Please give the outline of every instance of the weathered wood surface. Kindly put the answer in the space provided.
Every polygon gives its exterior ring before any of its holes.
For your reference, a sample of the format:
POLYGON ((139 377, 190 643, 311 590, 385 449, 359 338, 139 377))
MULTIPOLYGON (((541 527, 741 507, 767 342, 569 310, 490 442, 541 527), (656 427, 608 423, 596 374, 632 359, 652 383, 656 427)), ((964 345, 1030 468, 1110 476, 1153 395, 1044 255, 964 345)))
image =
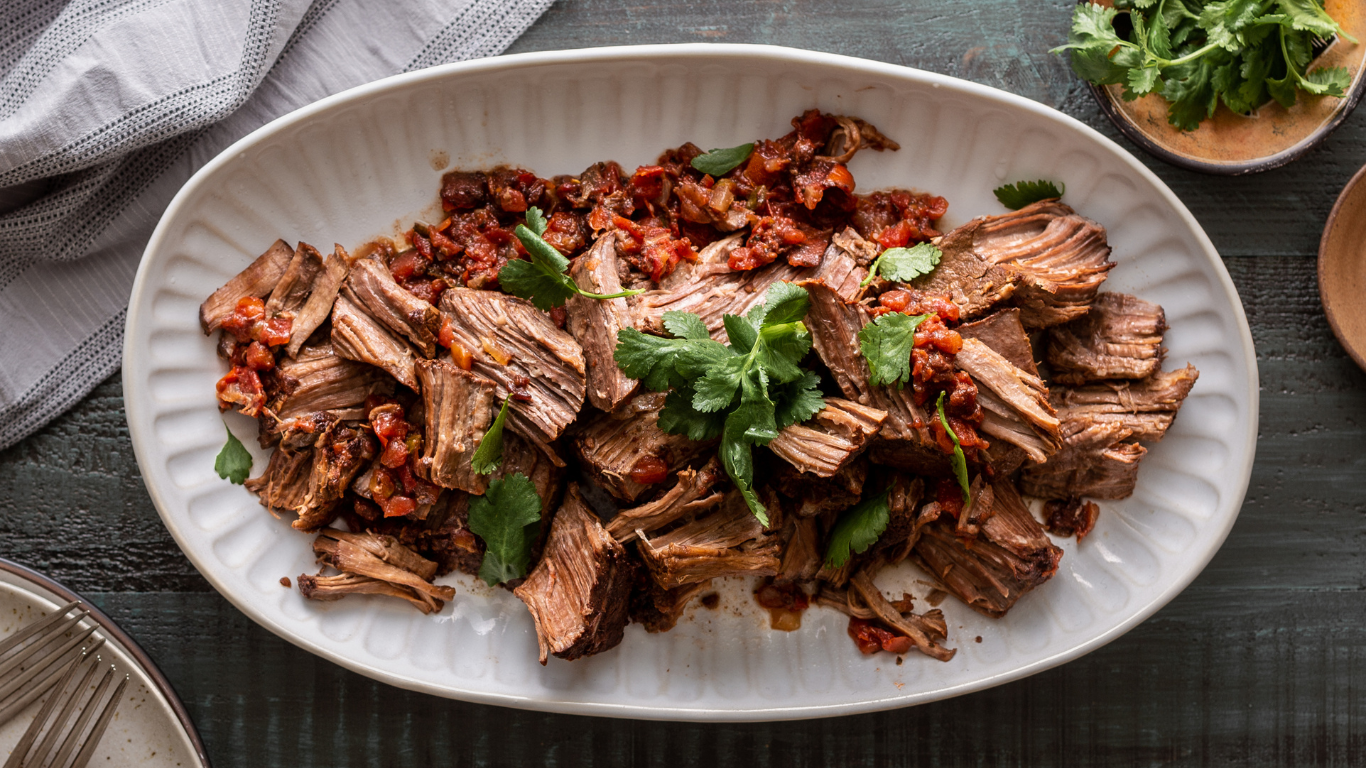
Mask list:
MULTIPOLYGON (((547 715, 451 702, 375 683, 294 648, 253 624, 209 588, 165 532, 141 484, 128 441, 117 377, 104 384, 70 413, 0 456, 0 554, 43 570, 94 598, 145 646, 185 698, 217 766, 557 765, 619 764, 736 765, 1155 765, 1168 763, 1268 766, 1362 764, 1366 756, 1366 375, 1354 367, 1330 333, 1321 313, 1313 270, 1319 233, 1337 191, 1366 159, 1366 113, 1360 113, 1322 147, 1288 168, 1244 179, 1215 179, 1145 161, 1183 197, 1224 255, 1252 324, 1262 383, 1261 436, 1248 500, 1225 546, 1191 587, 1137 630, 1079 661, 1013 684, 942 703, 880 714, 813 722, 725 726, 648 723, 547 715)), ((552 8, 512 50, 694 41, 775 43, 858 56, 927 69, 1001 87, 1057 107, 1116 137, 1085 91, 1048 49, 1064 38, 1069 2, 859 0, 837 4, 790 0, 746 2, 566 0, 552 8)))

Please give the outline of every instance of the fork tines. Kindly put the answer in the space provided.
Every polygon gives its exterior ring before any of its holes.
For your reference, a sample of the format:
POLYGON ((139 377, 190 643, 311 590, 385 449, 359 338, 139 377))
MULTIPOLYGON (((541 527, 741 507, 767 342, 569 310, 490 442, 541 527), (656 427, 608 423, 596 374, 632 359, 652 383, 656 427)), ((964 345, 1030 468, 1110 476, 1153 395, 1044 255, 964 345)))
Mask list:
POLYGON ((87 764, 114 714, 128 680, 126 675, 115 685, 112 694, 106 695, 118 674, 112 666, 100 663, 99 657, 87 650, 60 668, 63 675, 11 754, 3 768, 36 768, 43 765, 52 768, 81 768, 87 764))
POLYGON ((79 624, 89 613, 81 607, 73 615, 67 615, 80 604, 72 602, 0 643, 0 723, 7 722, 44 693, 79 659, 82 651, 93 653, 104 643, 103 637, 89 638, 96 628, 80 629, 79 624))

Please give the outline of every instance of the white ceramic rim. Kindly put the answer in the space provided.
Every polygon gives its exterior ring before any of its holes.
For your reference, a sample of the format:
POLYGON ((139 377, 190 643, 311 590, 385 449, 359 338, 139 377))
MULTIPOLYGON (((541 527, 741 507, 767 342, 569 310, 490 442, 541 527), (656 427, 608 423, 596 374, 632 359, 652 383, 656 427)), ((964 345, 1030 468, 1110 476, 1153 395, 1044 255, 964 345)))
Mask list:
MULTIPOLYGON (((1235 499, 1240 510, 1249 484, 1258 433, 1259 392, 1256 356, 1242 303, 1221 258, 1195 217, 1159 177, 1112 140, 1062 112, 1014 94, 940 74, 846 56, 765 45, 692 43, 672 45, 625 46, 516 54, 444 65, 386 78, 332 95, 274 120, 231 145, 193 175, 171 201, 149 241, 133 285, 130 305, 136 305, 147 286, 147 257, 160 247, 169 225, 192 192, 242 150, 342 103, 379 95, 394 87, 476 73, 587 61, 601 63, 645 57, 667 59, 741 58, 820 65, 896 79, 909 79, 951 92, 969 94, 1055 121, 1081 132, 1118 156, 1132 172, 1152 184, 1192 230, 1234 311, 1250 373, 1246 386, 1252 421, 1239 472, 1242 486, 1235 499)), ((420 679, 377 670, 340 654, 330 652, 273 621, 248 602, 239 602, 187 547, 185 534, 171 517, 159 492, 143 481, 169 532, 197 569, 227 600, 258 624, 295 645, 352 671, 402 688, 470 702, 562 713, 659 720, 700 721, 756 721, 801 719, 872 712, 945 699, 1018 680, 1083 656, 1123 635, 1172 600, 1201 573, 1226 538, 1238 515, 1229 516, 1207 550, 1193 557, 1187 577, 1174 582, 1116 626, 1083 643, 1005 673, 922 694, 876 698, 853 704, 756 708, 741 710, 657 707, 499 694, 435 685, 420 679)), ((122 381, 131 440, 140 468, 149 450, 149 436, 130 428, 137 419, 139 398, 127 396, 144 385, 129 378, 133 354, 127 340, 137 337, 138 316, 130 311, 126 323, 122 381)))

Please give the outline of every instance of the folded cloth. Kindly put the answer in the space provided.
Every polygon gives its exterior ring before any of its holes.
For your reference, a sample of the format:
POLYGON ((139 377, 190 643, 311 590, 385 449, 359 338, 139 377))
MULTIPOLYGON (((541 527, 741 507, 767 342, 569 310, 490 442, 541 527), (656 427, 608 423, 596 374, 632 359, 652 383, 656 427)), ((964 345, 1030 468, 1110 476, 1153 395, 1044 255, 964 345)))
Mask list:
POLYGON ((268 121, 331 94, 396 73, 501 53, 552 3, 548 0, 206 0, 3 0, 0 13, 0 324, 0 449, 12 445, 76 403, 119 367, 126 309, 139 258, 161 214, 186 179, 228 145, 268 121))

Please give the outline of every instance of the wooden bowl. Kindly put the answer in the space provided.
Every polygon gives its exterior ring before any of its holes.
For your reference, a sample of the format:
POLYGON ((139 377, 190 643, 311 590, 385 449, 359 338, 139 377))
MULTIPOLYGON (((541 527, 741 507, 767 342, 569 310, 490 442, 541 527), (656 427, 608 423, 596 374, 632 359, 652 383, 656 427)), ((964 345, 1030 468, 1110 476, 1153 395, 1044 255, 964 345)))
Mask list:
POLYGON ((1310 68, 1346 66, 1353 81, 1345 97, 1314 97, 1301 93, 1296 104, 1287 110, 1274 100, 1247 117, 1233 112, 1221 103, 1212 117, 1202 122, 1197 130, 1188 132, 1178 130, 1167 122, 1168 101, 1153 93, 1128 103, 1121 98, 1121 85, 1089 86, 1105 115, 1119 131, 1149 154, 1176 166, 1217 175, 1246 175, 1286 165, 1320 143, 1348 117, 1366 90, 1366 4, 1359 0, 1327 0, 1325 8, 1347 33, 1363 42, 1355 45, 1339 37, 1315 59, 1310 68))
POLYGON ((1318 280, 1321 299, 1328 321, 1335 335, 1354 361, 1366 371, 1366 181, 1366 167, 1362 167, 1348 183, 1339 196, 1330 214, 1321 239, 1318 260, 1318 280))

